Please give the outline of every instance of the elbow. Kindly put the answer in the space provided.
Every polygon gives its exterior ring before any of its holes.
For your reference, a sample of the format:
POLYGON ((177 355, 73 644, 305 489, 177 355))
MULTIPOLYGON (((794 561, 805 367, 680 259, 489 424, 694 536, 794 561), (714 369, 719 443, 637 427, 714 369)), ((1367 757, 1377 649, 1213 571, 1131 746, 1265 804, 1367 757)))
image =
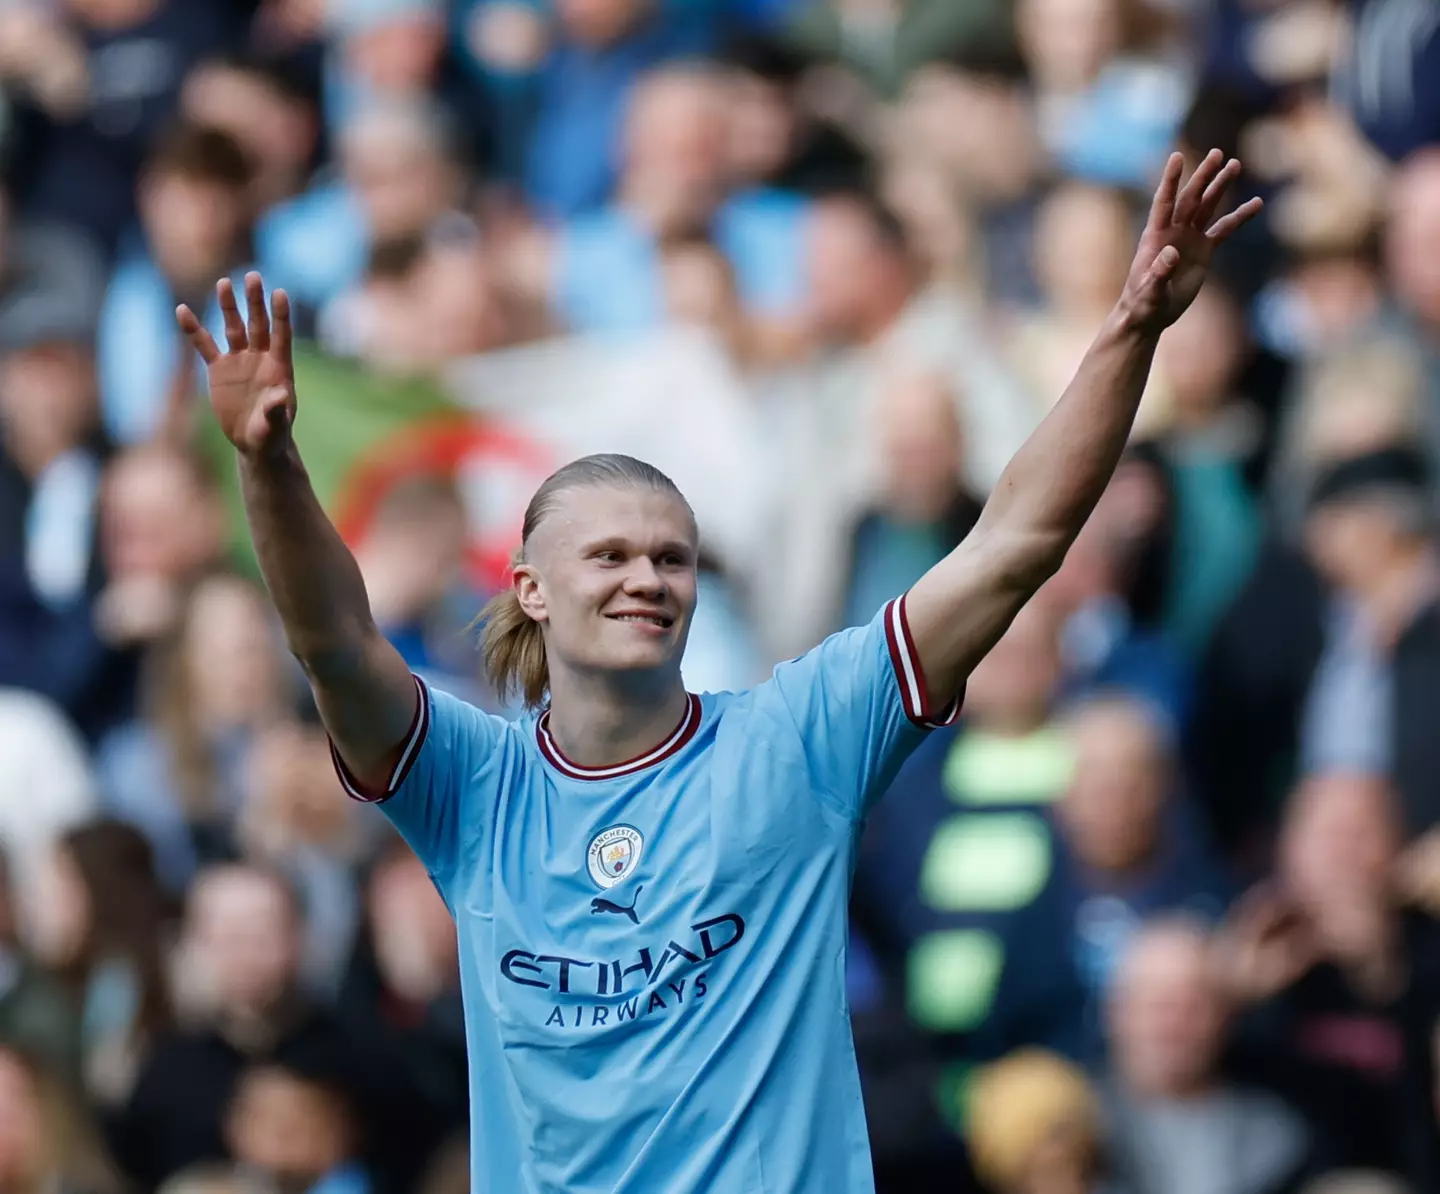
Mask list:
POLYGON ((998 529, 983 534, 984 542, 978 545, 985 558, 987 570, 1003 588, 1025 599, 1043 587, 1062 567, 1072 541, 1071 537, 1060 532, 1034 530, 1016 531, 998 529))
POLYGON ((373 623, 367 627, 344 628, 338 626, 331 632, 321 635, 290 636, 290 650, 313 686, 324 688, 341 685, 362 672, 371 653, 371 643, 382 638, 373 623))

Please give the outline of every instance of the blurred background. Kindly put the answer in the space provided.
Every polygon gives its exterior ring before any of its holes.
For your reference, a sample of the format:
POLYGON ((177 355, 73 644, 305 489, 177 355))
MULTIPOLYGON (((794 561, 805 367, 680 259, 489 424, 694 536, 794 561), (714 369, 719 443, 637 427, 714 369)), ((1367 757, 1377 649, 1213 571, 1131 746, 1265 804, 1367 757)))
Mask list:
POLYGON ((1220 255, 1213 283, 1163 340, 1129 455, 1068 560, 972 678, 962 725, 930 736, 868 826, 857 866, 849 988, 881 1194, 1426 1194, 1440 1189, 1440 588, 1434 471, 1440 440, 1440 2, 1396 0, 0 0, 0 1094, 0 1189, 6 1194, 466 1194, 466 1078, 453 925, 422 868, 373 809, 343 800, 316 716, 257 581, 227 449, 171 315, 182 300, 214 322, 213 282, 256 266, 297 305, 298 439, 322 499, 358 556, 380 624, 421 675, 488 708, 467 623, 498 583, 533 486, 566 458, 602 448, 637 454, 671 473, 696 506, 707 549, 685 680, 693 690, 745 687, 838 628, 864 622, 964 537, 1009 456, 1057 398, 1122 284, 1149 194, 1168 151, 1239 153, 1267 211, 1220 255))

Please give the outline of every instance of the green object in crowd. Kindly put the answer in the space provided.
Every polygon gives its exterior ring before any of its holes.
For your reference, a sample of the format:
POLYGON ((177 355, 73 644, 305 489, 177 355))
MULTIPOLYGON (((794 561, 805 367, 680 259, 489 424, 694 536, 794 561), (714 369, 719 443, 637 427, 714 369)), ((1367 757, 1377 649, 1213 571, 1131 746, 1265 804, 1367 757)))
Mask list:
MULTIPOLYGON (((324 354, 311 344, 295 344, 294 363, 299 407, 294 434, 316 493, 330 514, 353 469, 399 431, 438 416, 453 416, 460 413, 438 384, 422 378, 404 378, 374 374, 356 363, 324 354)), ((208 411, 201 416, 200 452, 213 466, 225 508, 235 566, 258 580, 259 570, 244 513, 233 449, 208 411)))

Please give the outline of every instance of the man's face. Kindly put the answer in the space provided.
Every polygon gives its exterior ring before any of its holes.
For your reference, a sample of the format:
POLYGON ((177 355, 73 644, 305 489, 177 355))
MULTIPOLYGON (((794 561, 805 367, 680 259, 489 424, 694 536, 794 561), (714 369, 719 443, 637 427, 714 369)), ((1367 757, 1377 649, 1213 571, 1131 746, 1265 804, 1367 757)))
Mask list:
POLYGON ((837 200, 818 204, 809 222, 807 252, 810 299, 813 317, 826 336, 844 341, 861 333, 870 309, 874 288, 890 264, 879 235, 864 212, 853 203, 837 200))
POLYGON ((244 193, 215 182, 189 178, 178 174, 165 174, 150 180, 141 187, 141 214, 149 243, 162 270, 173 279, 189 283, 199 276, 226 268, 227 258, 239 237, 246 215, 247 199, 244 193))
POLYGON ((188 931, 195 960, 205 972, 205 983, 219 1009, 254 1013, 269 1009, 288 991, 295 979, 299 957, 299 927, 288 896, 266 875, 234 866, 201 878, 191 896, 188 931))
POLYGON ((1081 715, 1074 728, 1074 774, 1058 811, 1071 847, 1087 866, 1122 872, 1140 863, 1155 849, 1165 776, 1160 747, 1149 724, 1139 712, 1117 705, 1094 708, 1081 715))
POLYGON ((1184 930, 1156 929, 1141 932, 1132 943, 1118 973, 1112 999, 1110 1025, 1113 1049, 1122 1078, 1134 1094, 1164 1097, 1188 1093, 1211 1073, 1225 1028, 1225 1008, 1212 980, 1204 937, 1184 930))
POLYGON ((453 192, 452 177, 444 158, 433 146, 412 142, 400 123, 380 119, 359 125, 345 136, 342 151, 346 180, 353 186, 365 212, 375 240, 389 240, 422 233, 450 204, 453 192))
POLYGON ((219 553, 223 531, 222 519, 211 496, 200 487, 184 461, 164 451, 140 449, 119 457, 107 473, 101 513, 104 549, 108 571, 112 577, 153 576, 180 582, 219 553))
POLYGON ((557 505, 534 530, 526 549, 529 562, 517 571, 516 590, 524 610, 544 626, 553 669, 557 664, 581 671, 653 673, 679 666, 696 600, 696 535, 689 509, 673 494, 640 486, 584 486, 560 493, 557 505))

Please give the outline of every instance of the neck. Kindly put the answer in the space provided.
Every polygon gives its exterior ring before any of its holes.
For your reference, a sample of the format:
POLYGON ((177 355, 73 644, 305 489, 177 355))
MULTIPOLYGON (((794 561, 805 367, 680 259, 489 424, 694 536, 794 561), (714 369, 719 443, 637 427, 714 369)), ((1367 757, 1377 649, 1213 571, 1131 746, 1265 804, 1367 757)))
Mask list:
POLYGON ((607 767, 633 759, 659 745, 674 731, 684 715, 688 697, 677 671, 636 681, 635 677, 558 672, 552 669, 549 733, 565 758, 582 767, 607 767))

